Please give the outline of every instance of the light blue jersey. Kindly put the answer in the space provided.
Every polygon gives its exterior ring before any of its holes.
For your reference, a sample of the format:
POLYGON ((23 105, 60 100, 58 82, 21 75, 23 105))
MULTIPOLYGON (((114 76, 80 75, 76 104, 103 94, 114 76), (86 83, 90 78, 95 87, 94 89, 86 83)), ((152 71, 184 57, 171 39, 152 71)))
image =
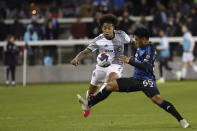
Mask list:
POLYGON ((166 36, 163 36, 160 41, 160 45, 156 48, 159 50, 160 50, 160 57, 169 57, 170 55, 169 44, 168 40, 166 36))
POLYGON ((190 32, 185 32, 183 36, 182 47, 183 45, 183 51, 186 52, 192 52, 194 47, 194 41, 190 32))

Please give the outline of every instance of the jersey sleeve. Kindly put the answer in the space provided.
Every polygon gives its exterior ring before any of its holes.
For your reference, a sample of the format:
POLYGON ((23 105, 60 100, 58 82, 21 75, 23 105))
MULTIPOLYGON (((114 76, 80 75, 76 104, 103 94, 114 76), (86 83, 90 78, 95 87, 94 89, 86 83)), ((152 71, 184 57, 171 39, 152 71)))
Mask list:
POLYGON ((121 35, 123 43, 129 43, 131 39, 124 31, 121 31, 121 35))
POLYGON ((151 64, 153 64, 155 60, 156 56, 156 50, 155 49, 152 45, 150 46, 146 49, 146 54, 144 58, 144 62, 151 64))
POLYGON ((87 49, 89 49, 93 52, 97 50, 98 49, 98 45, 97 45, 95 40, 93 40, 87 47, 87 49))

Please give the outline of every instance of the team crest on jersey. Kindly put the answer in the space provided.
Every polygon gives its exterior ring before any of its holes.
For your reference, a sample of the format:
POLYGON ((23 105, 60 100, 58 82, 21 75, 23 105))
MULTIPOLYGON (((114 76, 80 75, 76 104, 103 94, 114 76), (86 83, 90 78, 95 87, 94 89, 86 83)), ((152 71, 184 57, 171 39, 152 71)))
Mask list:
POLYGON ((107 47, 109 45, 105 44, 104 47, 107 47))
POLYGON ((141 51, 140 54, 141 57, 145 52, 146 51, 141 51))

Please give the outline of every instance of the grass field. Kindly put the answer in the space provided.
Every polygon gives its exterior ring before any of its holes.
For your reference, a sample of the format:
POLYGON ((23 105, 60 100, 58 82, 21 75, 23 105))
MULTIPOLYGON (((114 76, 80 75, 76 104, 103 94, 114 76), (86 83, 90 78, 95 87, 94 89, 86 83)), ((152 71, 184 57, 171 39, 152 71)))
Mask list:
POLYGON ((97 105, 92 109, 91 114, 88 118, 83 118, 81 110, 81 105, 78 103, 76 95, 78 93, 84 96, 89 84, 87 83, 72 83, 50 84, 27 85, 29 86, 25 88, 20 86, 14 87, 6 87, 0 84, 0 131, 184 131, 197 131, 197 81, 186 81, 182 82, 170 81, 165 84, 158 85, 162 96, 166 99, 174 104, 181 114, 188 120, 191 125, 188 129, 182 129, 176 119, 151 102, 142 92, 130 93, 113 93, 108 99, 97 105))

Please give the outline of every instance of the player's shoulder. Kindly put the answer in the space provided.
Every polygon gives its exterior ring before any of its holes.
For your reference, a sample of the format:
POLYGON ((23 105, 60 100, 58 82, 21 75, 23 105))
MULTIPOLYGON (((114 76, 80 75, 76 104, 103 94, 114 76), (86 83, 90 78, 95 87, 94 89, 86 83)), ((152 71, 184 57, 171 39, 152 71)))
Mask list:
POLYGON ((94 42, 96 42, 104 38, 104 34, 103 33, 99 35, 92 40, 94 42))
POLYGON ((192 36, 191 32, 186 32, 184 35, 184 37, 189 39, 193 37, 192 36))
POLYGON ((150 53, 154 53, 156 50, 152 43, 151 42, 147 45, 146 50, 146 51, 150 53))
POLYGON ((119 35, 124 34, 122 35, 126 34, 123 30, 114 30, 115 35, 116 34, 121 34, 119 35))

